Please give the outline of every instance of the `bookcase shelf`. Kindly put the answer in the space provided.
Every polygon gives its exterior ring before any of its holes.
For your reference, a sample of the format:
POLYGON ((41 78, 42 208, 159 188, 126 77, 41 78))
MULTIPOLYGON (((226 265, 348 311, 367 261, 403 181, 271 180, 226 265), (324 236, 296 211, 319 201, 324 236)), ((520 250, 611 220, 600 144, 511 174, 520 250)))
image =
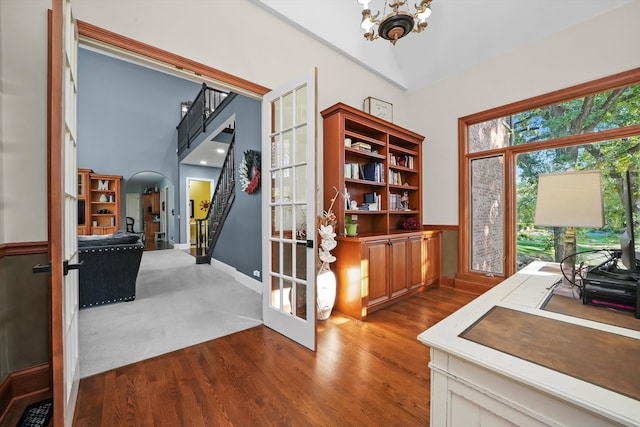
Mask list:
POLYGON ((334 209, 337 219, 337 235, 344 235, 344 226, 345 216, 364 211, 347 209, 347 201, 356 201, 360 208, 365 203, 365 194, 375 193, 379 200, 377 210, 383 218, 368 215, 358 219, 358 231, 364 233, 376 233, 381 235, 404 231, 401 226, 405 218, 413 217, 422 225, 421 160, 421 147, 423 136, 381 119, 343 104, 339 103, 322 112, 324 135, 324 203, 326 208, 335 193, 330 189, 336 188, 342 195, 341 203, 336 203, 334 209), (405 210, 399 203, 403 196, 408 199, 409 210, 405 210), (370 149, 353 148, 359 142, 370 145, 370 149), (362 174, 371 178, 372 172, 377 166, 375 179, 363 179, 362 174), (353 173, 357 167, 359 172, 353 173))
POLYGON ((120 228, 120 183, 123 176, 98 174, 89 169, 78 169, 78 234, 82 235, 89 234, 112 234, 120 228))

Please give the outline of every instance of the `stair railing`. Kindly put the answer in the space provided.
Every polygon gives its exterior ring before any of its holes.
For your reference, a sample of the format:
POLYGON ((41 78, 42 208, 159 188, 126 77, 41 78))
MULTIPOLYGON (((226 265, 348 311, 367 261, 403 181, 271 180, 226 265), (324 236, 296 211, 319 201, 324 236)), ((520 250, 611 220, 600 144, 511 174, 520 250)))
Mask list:
POLYGON ((206 263, 210 264, 212 255, 224 223, 229 213, 232 204, 235 198, 235 133, 234 133, 218 179, 214 193, 205 218, 196 220, 196 264, 206 263))
POLYGON ((201 88, 185 114, 177 126, 178 136, 178 144, 177 153, 180 154, 186 149, 190 148, 190 144, 196 139, 199 134, 206 131, 207 118, 213 113, 229 94, 219 90, 208 87, 204 82, 201 88))

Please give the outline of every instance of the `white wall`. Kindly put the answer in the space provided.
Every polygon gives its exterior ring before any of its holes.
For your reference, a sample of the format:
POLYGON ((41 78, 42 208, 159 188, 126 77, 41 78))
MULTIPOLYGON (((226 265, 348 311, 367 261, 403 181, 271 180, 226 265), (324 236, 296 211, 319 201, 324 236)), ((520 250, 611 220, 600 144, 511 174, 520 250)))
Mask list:
POLYGON ((50 0, 1 0, 0 5, 0 194, 0 243, 39 241, 47 240, 47 166, 46 162, 47 150, 46 118, 47 76, 47 9, 50 5, 50 0))
MULTIPOLYGON (((406 94, 386 81, 379 78, 296 29, 287 25, 248 0, 178 1, 126 0, 73 0, 75 18, 194 60, 264 86, 274 88, 291 78, 306 72, 314 66, 318 66, 319 94, 319 111, 339 101, 361 108, 363 98, 372 96, 393 102, 397 117, 406 117, 406 94)), ((0 21, 2 93, 2 104, 0 138, 2 142, 2 169, 0 173, 2 205, 0 228, 0 243, 47 240, 46 157, 46 130, 47 12, 51 0, 0 0, 0 21)))
POLYGON ((535 43, 528 47, 484 63, 467 71, 438 82, 410 95, 408 111, 414 112, 409 121, 413 130, 427 136, 423 147, 424 161, 423 182, 424 186, 423 205, 424 211, 423 220, 425 224, 458 225, 458 147, 457 118, 635 68, 640 67, 640 26, 637 21, 640 16, 640 1, 635 1, 594 20, 574 27, 535 43))

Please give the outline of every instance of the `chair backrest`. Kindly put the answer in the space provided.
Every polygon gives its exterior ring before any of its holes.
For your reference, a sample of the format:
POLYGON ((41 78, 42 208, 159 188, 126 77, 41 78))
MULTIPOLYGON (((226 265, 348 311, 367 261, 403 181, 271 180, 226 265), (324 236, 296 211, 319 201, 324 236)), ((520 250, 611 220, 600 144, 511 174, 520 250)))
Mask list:
POLYGON ((134 224, 135 222, 134 218, 126 216, 126 231, 132 233, 134 233, 134 224))

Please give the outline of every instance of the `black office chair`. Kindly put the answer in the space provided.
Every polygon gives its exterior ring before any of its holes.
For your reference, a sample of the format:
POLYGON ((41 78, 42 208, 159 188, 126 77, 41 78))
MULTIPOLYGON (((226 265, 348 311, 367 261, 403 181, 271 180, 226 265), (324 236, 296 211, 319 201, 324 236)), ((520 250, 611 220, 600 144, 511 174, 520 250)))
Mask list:
POLYGON ((126 216, 126 232, 130 233, 134 233, 139 235, 142 242, 144 243, 146 239, 145 240, 145 236, 144 232, 137 232, 134 230, 134 226, 135 222, 134 218, 126 216))
POLYGON ((135 233, 134 229, 134 225, 135 221, 134 218, 126 216, 126 231, 130 233, 135 233))

